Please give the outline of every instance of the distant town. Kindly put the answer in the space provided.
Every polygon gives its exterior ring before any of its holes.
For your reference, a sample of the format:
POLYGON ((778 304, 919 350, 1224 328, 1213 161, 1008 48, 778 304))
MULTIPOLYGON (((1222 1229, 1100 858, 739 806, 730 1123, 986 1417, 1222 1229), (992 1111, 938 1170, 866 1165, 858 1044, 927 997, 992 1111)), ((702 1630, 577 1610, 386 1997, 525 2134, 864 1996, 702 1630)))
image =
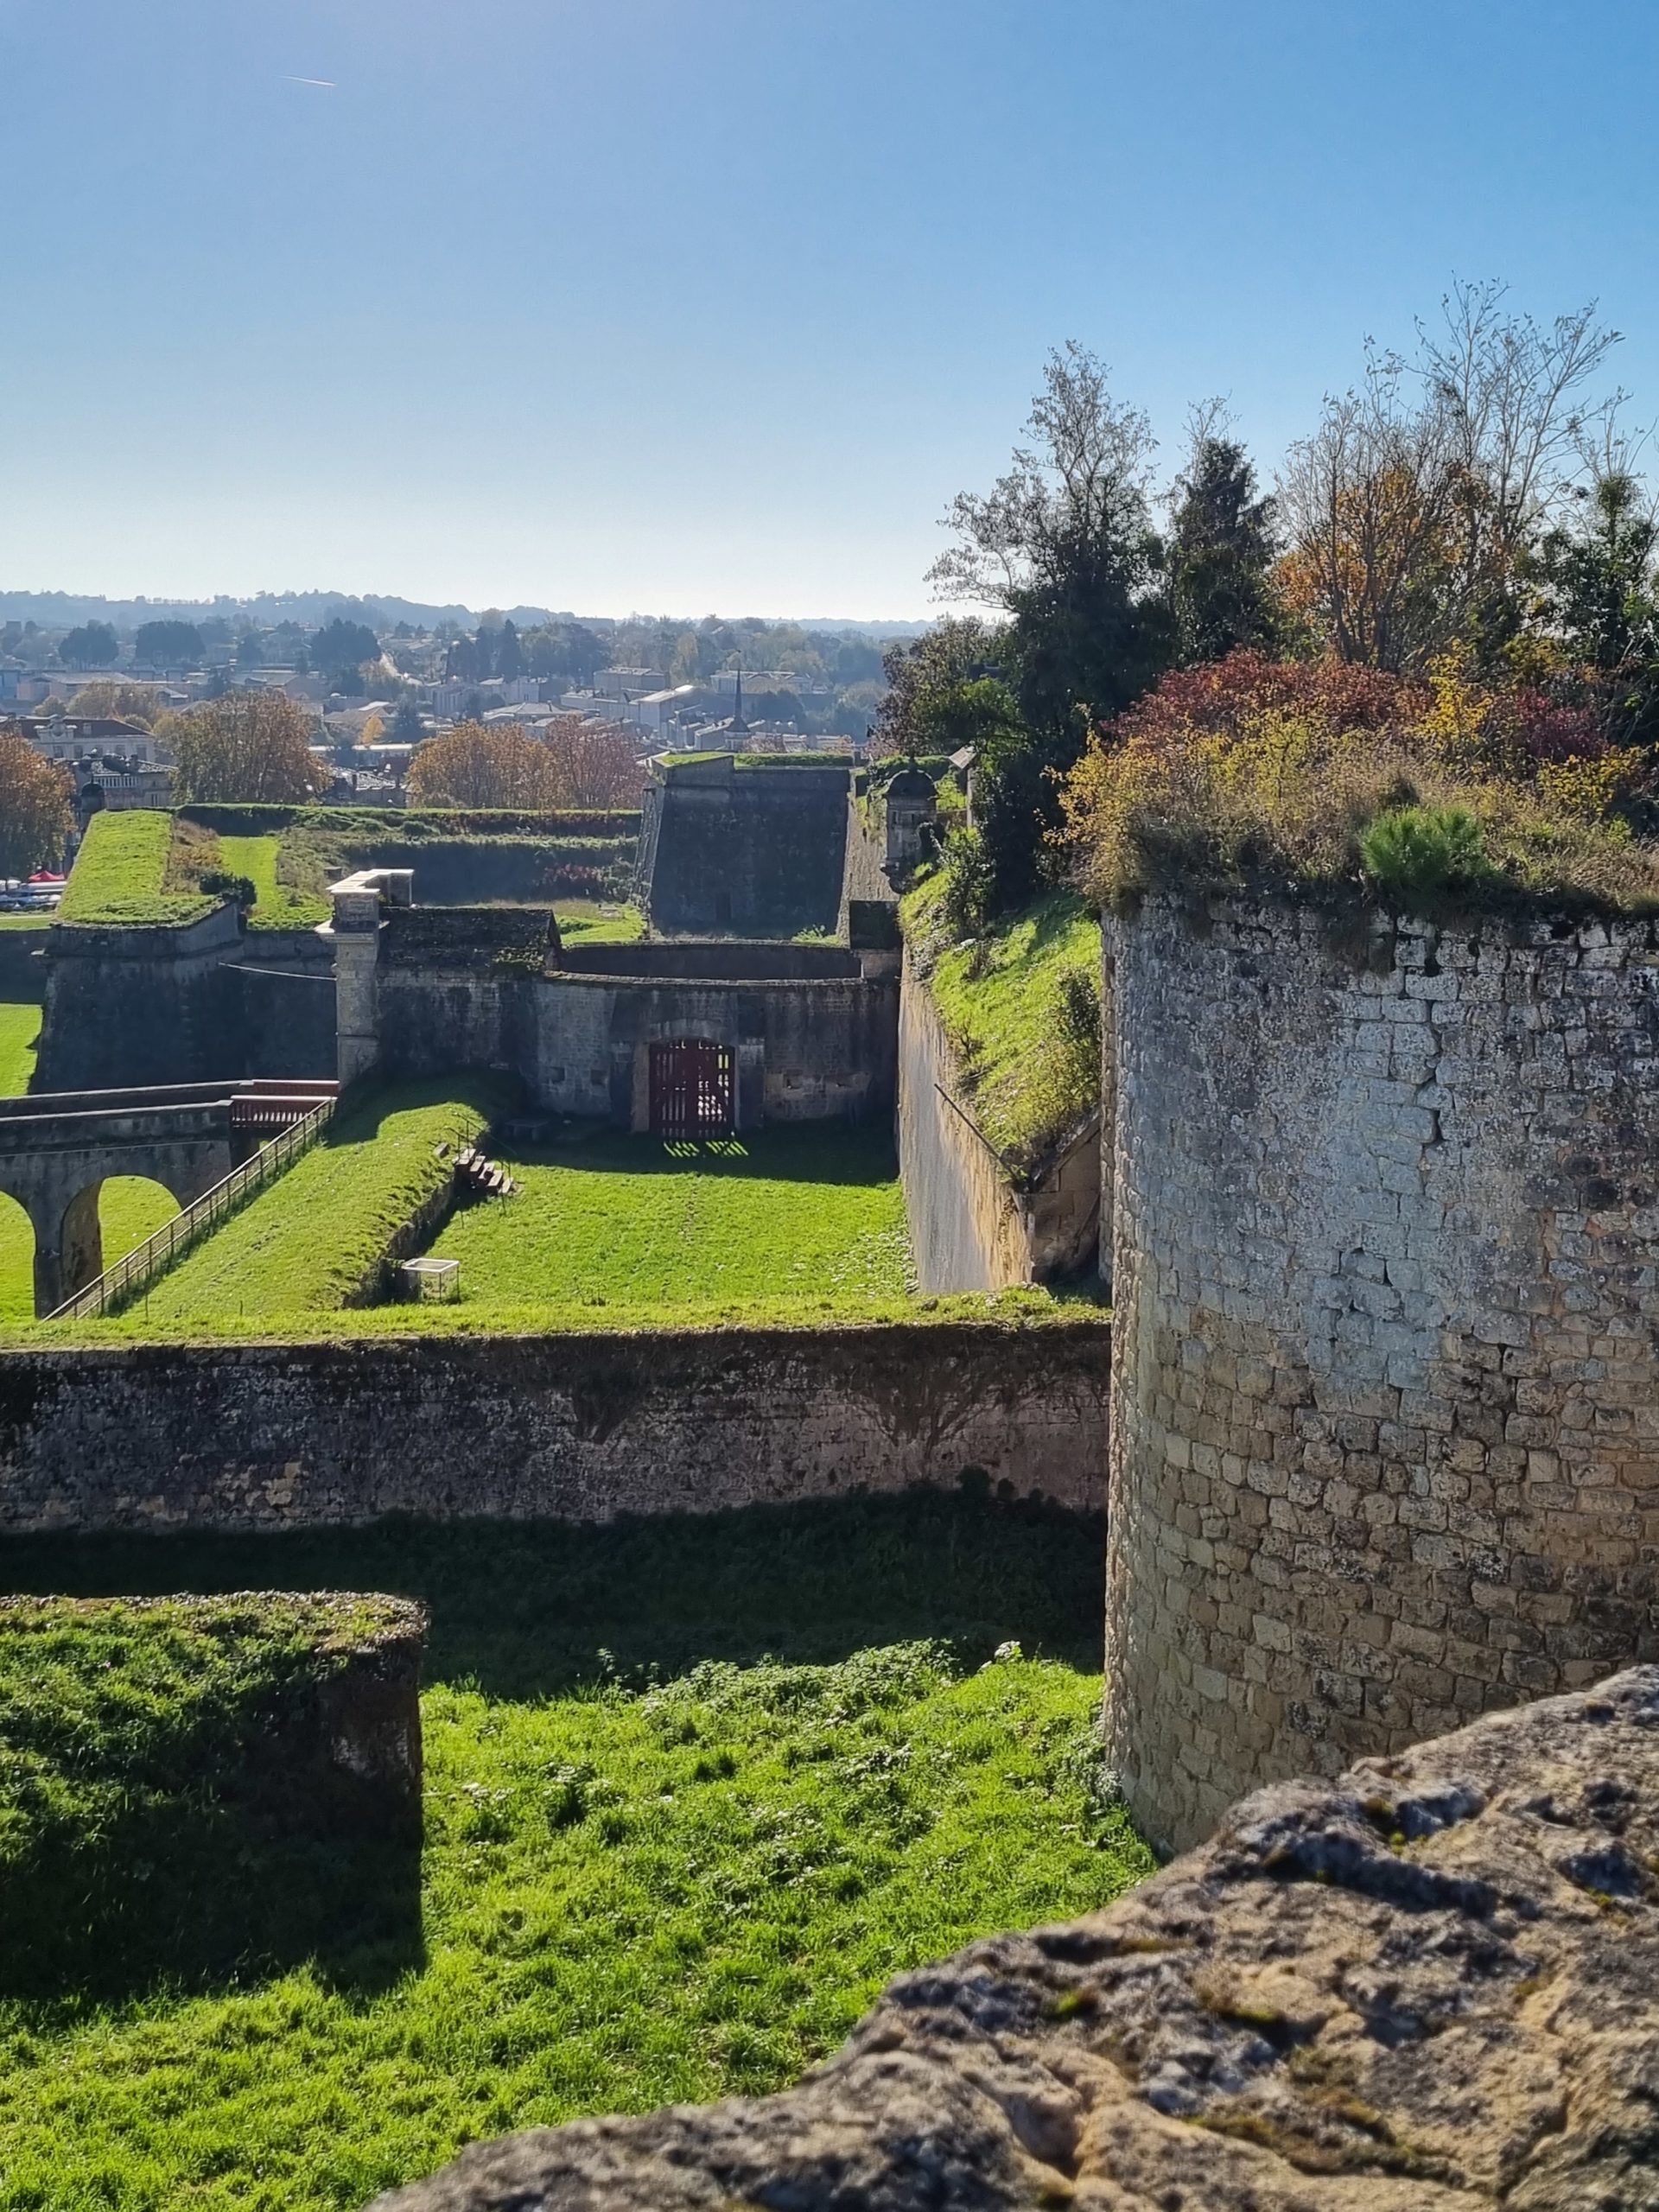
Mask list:
POLYGON ((169 720, 203 702, 247 694, 283 696, 310 719, 318 798, 357 805, 403 805, 410 761, 423 745, 464 723, 539 735, 576 717, 631 745, 638 760, 676 751, 855 752, 885 690, 883 645, 915 637, 923 625, 847 624, 823 629, 759 620, 616 620, 518 608, 509 613, 303 595, 277 601, 212 601, 212 611, 17 594, 0 595, 0 613, 34 605, 0 621, 0 718, 16 724, 35 750, 73 775, 79 815, 99 806, 165 806, 175 795, 176 760, 168 741, 169 720))

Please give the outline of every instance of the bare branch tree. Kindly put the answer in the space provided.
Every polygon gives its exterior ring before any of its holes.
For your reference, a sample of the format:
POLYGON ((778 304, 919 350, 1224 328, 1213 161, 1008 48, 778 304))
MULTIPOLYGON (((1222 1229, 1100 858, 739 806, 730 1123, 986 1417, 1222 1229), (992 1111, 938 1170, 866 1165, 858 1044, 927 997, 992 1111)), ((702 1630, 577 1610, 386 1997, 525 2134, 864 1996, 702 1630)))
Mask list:
POLYGON ((1146 413, 1111 398, 1105 365, 1073 340, 1049 356, 1026 429, 1034 443, 1014 449, 1011 469, 985 494, 961 493, 950 503, 942 525, 955 533, 958 542, 931 566, 927 578, 938 598, 1010 609, 1018 593, 1033 582, 1054 580, 1063 569, 1068 550, 1117 529, 1144 528, 1154 438, 1146 413))
POLYGON ((1357 389, 1326 398, 1319 429, 1289 453, 1280 493, 1293 544, 1285 577, 1292 602, 1342 657, 1399 671, 1416 671, 1453 640, 1511 625, 1523 559, 1585 474, 1586 445, 1611 435, 1623 392, 1591 397, 1589 388, 1619 334, 1597 323, 1593 302, 1546 326, 1505 311, 1503 285, 1457 283, 1443 302, 1444 334, 1420 325, 1414 359, 1368 346, 1366 371, 1357 389))

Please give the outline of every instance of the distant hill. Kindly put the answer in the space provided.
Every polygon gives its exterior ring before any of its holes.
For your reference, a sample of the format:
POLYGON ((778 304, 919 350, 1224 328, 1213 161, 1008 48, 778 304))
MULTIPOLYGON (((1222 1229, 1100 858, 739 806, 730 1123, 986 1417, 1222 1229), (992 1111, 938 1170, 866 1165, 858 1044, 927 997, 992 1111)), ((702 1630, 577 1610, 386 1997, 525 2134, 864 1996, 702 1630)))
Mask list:
MULTIPOLYGON (((222 594, 209 600, 145 598, 119 599, 56 592, 0 591, 0 621, 34 622, 45 630, 62 629, 97 620, 128 632, 147 621, 167 618, 199 623, 214 617, 232 622, 246 617, 266 627, 289 620, 313 629, 339 616, 385 631, 401 622, 429 630, 445 621, 469 630, 476 626, 481 612, 457 603, 435 605, 385 594, 359 595, 324 591, 263 593, 245 599, 222 594)), ((861 637, 876 642, 920 636, 931 626, 926 622, 864 620, 802 616, 794 620, 802 630, 861 637)), ((577 621, 601 633, 615 626, 617 619, 522 605, 501 611, 521 630, 550 623, 577 621)))

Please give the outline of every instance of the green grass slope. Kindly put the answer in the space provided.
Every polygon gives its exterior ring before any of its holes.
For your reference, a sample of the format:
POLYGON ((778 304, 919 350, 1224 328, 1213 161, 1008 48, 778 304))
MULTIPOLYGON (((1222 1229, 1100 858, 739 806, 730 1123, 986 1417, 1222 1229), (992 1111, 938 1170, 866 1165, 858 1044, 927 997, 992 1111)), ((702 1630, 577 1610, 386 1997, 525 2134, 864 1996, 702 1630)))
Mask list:
POLYGON ((1150 1862, 1101 1789, 1096 1733, 1102 1529, 1059 1513, 924 1495, 601 1529, 400 1527, 270 1540, 23 1540, 7 1548, 12 1579, 29 1587, 69 1590, 356 1586, 423 1596, 435 1615, 425 1699, 427 1835, 419 1898, 400 1943, 387 1937, 384 1905, 337 1928, 302 1965, 247 1955, 206 1983, 135 1988, 117 2002, 64 1987, 49 2000, 0 1999, 0 2212, 353 2212, 378 2190, 429 2171, 470 2139, 586 2113, 779 2088, 836 2046, 887 1979, 990 1930, 1065 1917, 1109 1902, 1150 1862), (1027 1656, 989 1664, 1002 1638, 1020 1638, 1027 1656))
POLYGON ((0 1097, 16 1097, 27 1094, 35 1070, 36 1051, 43 1009, 38 1002, 19 1003, 0 1001, 0 1097))
POLYGON ((944 877, 936 874, 902 901, 905 931, 915 969, 924 977, 952 1044, 977 1117, 993 1142, 1020 1163, 1027 1163, 1075 1126, 1098 1100, 1100 927, 1096 916, 1071 892, 1057 892, 997 925, 982 938, 953 942, 943 910, 944 877))
POLYGON ((282 841, 277 835, 221 836, 218 839, 219 867, 226 873, 248 878, 256 888, 256 901, 247 918, 253 929, 311 927, 330 918, 329 900, 316 892, 302 889, 279 879, 278 866, 282 841))
POLYGON ((725 1143, 671 1147, 658 1140, 603 1131, 566 1153, 502 1154, 521 1190, 513 1198, 473 1205, 453 1217, 432 1247, 435 1255, 460 1260, 463 1302, 474 1307, 653 1309, 671 1319, 682 1310, 800 1300, 842 1311, 906 1294, 910 1256, 901 1191, 887 1131, 829 1124, 772 1127, 725 1143))
POLYGON ((209 896, 163 890, 173 839, 173 817, 162 811, 138 810, 94 813, 71 871, 56 918, 65 922, 132 926, 182 924, 201 918, 218 902, 209 896))
POLYGON ((130 1329, 142 1330, 149 1319, 210 1327, 224 1315, 252 1320, 335 1307, 365 1278, 394 1235, 452 1173, 435 1154, 440 1142, 455 1148, 476 1137, 487 1123, 496 1094, 486 1079, 461 1077, 383 1090, 343 1112, 318 1144, 156 1281, 146 1297, 120 1319, 130 1329))

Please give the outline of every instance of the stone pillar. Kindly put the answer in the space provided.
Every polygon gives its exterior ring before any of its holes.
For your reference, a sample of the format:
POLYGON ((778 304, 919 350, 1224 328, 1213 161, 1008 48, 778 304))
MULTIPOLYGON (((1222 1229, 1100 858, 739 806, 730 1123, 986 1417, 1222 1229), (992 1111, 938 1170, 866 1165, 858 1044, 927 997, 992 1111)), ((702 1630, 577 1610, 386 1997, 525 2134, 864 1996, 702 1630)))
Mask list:
POLYGON ((1236 1796, 1268 1780, 1340 1767, 1659 1653, 1659 963, 1649 925, 1491 924, 1457 933, 1377 918, 1344 928, 1306 908, 1218 900, 1198 912, 1158 897, 1113 929, 1118 1077, 1107 1654, 1109 1747, 1137 1820, 1163 1846, 1192 1843, 1236 1796))
MULTIPOLYGON (((388 872, 365 871, 330 887, 334 917, 318 931, 334 944, 337 1029, 336 1077, 342 1088, 372 1071, 380 1058, 378 997, 378 972, 382 931, 381 902, 388 872)), ((395 903, 407 904, 407 871, 402 873, 405 895, 395 903)))

